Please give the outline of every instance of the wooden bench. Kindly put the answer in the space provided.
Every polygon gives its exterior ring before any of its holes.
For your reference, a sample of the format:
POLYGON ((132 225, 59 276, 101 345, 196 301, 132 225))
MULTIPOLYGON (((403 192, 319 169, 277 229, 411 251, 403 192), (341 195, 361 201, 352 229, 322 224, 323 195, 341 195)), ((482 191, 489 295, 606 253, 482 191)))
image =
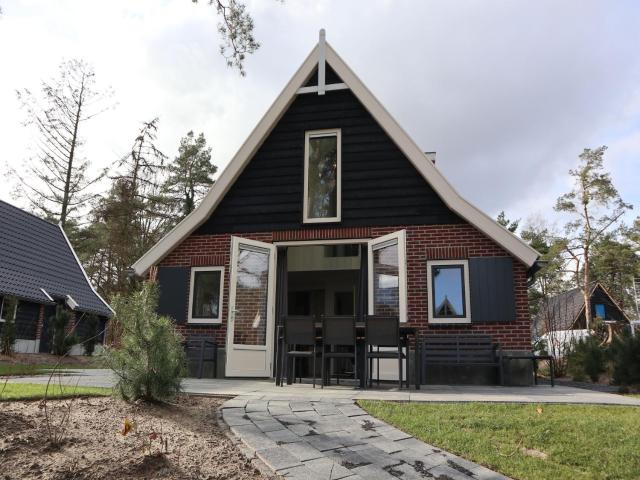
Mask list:
POLYGON ((217 364, 218 348, 217 344, 210 336, 192 335, 187 338, 183 344, 188 362, 197 362, 198 378, 202 378, 204 362, 211 362, 213 365, 213 374, 214 378, 217 378, 217 364))
POLYGON ((490 335, 476 334, 427 334, 421 338, 421 354, 422 382, 426 384, 426 367, 435 365, 456 367, 461 366, 489 366, 498 369, 500 386, 504 384, 503 371, 503 357, 499 343, 493 343, 490 335))

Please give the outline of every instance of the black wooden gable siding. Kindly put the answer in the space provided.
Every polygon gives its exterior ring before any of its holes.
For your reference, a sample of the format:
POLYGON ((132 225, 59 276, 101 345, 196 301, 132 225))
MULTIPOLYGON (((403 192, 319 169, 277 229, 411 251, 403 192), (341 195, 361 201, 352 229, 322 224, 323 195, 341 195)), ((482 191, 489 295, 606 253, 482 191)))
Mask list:
POLYGON ((461 223, 461 219, 448 208, 357 99, 349 90, 329 91, 325 95, 305 94, 297 97, 208 220, 194 234, 229 233, 329 227, 335 225, 346 226, 380 226, 461 223), (338 223, 305 225, 302 220, 303 194, 304 146, 306 130, 340 128, 342 135, 342 221, 338 223))

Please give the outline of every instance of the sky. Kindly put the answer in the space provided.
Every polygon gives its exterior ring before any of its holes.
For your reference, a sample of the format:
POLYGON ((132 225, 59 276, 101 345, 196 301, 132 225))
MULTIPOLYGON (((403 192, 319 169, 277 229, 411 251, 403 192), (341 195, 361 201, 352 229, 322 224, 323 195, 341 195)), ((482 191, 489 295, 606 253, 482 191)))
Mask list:
MULTIPOLYGON (((437 166, 462 195, 492 217, 503 209, 511 219, 558 221, 553 206, 557 197, 572 187, 567 171, 575 166, 583 147, 609 146, 604 162, 624 200, 640 207, 640 1, 540 0, 527 2, 483 0, 437 1, 373 0, 358 1, 252 0, 246 2, 255 22, 255 35, 262 47, 246 61, 246 78, 227 66, 220 55, 216 11, 204 1, 194 5, 190 0, 56 0, 0 0, 0 176, 11 167, 19 169, 32 153, 33 133, 23 125, 24 116, 16 97, 16 88, 38 89, 40 82, 55 76, 59 62, 78 57, 94 65, 98 86, 113 88, 116 105, 85 125, 83 155, 90 159, 94 169, 111 165, 129 149, 141 123, 159 116, 158 145, 171 159, 176 155, 179 139, 190 130, 204 133, 213 151, 213 162, 222 170, 317 42, 319 28, 326 28, 328 41, 424 151, 437 151, 437 166)), ((0 198, 25 207, 26 200, 12 197, 13 185, 5 179, 0 186, 0 198)), ((636 210, 627 215, 627 222, 639 214, 636 210)))

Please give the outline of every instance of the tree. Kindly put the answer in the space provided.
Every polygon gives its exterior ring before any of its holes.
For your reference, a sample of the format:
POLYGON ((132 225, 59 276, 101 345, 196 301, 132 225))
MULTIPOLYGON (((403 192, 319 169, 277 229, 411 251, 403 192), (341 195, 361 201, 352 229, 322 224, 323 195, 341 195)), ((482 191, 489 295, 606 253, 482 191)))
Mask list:
MULTIPOLYGON (((246 73, 244 69, 244 62, 246 55, 254 53, 260 46, 253 36, 254 26, 253 18, 246 9, 246 5, 241 1, 237 0, 208 0, 209 5, 214 6, 218 14, 222 20, 218 24, 218 31, 222 39, 220 46, 220 53, 226 60, 228 66, 237 68, 240 73, 243 77, 246 73)), ((196 4, 199 0, 191 0, 196 4)))
POLYGON ((12 355, 14 350, 14 346, 16 338, 16 323, 15 323, 19 302, 14 296, 6 296, 4 299, 4 303, 0 302, 2 309, 1 313, 5 321, 0 326, 0 353, 4 355, 12 355))
POLYGON ((498 224, 504 227, 512 233, 515 233, 517 230, 521 219, 519 219, 512 221, 506 218, 505 212, 501 211, 496 220, 498 224))
POLYGON ((568 260, 573 266, 573 274, 576 285, 580 288, 584 301, 587 330, 592 326, 592 316, 590 294, 592 255, 592 248, 606 233, 614 230, 622 215, 632 207, 621 199, 609 175, 603 168, 603 163, 606 146, 602 146, 593 150, 587 148, 580 154, 578 168, 568 171, 574 182, 573 189, 558 198, 555 210, 569 214, 573 218, 565 225, 566 240, 562 249, 568 260))
POLYGON ((67 332, 67 326, 71 318, 71 313, 59 304, 56 308, 56 313, 50 317, 50 322, 53 327, 52 346, 52 353, 59 356, 63 356, 68 354, 71 348, 76 343, 77 338, 74 334, 67 332))
POLYGON ((214 182, 212 176, 216 173, 217 167, 211 163, 211 147, 207 147, 205 138, 202 132, 196 138, 192 130, 180 140, 179 154, 167 168, 168 176, 163 186, 164 193, 169 204, 173 206, 173 210, 179 212, 179 221, 193 211, 196 205, 207 192, 214 182))
POLYGON ((548 353, 554 356, 555 366, 559 375, 564 374, 567 364, 567 356, 570 345, 563 325, 561 325, 560 320, 566 312, 559 309, 571 309, 571 305, 558 305, 550 299, 565 290, 567 286, 563 276, 564 260, 561 254, 564 243, 544 221, 535 222, 531 220, 522 230, 521 237, 542 255, 539 260, 540 268, 536 273, 533 280, 529 285, 528 292, 530 313, 533 320, 532 327, 534 339, 538 339, 546 334, 546 347, 548 353))
POLYGON ((158 241, 172 224, 171 211, 161 190, 166 157, 155 145, 158 122, 157 118, 149 122, 144 122, 134 141, 130 152, 117 163, 114 174, 110 176, 112 183, 107 195, 97 201, 93 210, 91 224, 78 235, 79 241, 78 250, 90 276, 102 293, 109 297, 116 293, 128 293, 132 287, 126 272, 136 260, 158 241))
POLYGON ((632 246, 623 236, 619 238, 611 234, 605 234, 592 247, 591 273, 593 280, 602 283, 613 296, 623 309, 629 313, 633 312, 635 307, 633 303, 633 279, 640 274, 640 258, 632 246))
POLYGON ((37 137, 36 146, 37 152, 20 172, 14 170, 13 174, 20 180, 19 193, 30 201, 32 208, 38 213, 51 220, 59 221, 65 228, 73 214, 83 207, 92 196, 90 190, 92 185, 102 177, 103 173, 92 176, 89 171, 90 163, 80 152, 84 143, 81 134, 87 122, 105 110, 112 93, 108 90, 99 91, 96 86, 94 69, 82 60, 72 60, 61 64, 58 78, 41 84, 41 99, 26 89, 16 92, 27 114, 26 124, 34 127, 37 137))
POLYGON ((158 293, 156 285, 150 282, 145 282, 140 289, 129 295, 118 295, 111 301, 117 316, 111 321, 118 324, 122 332, 119 348, 106 347, 107 361, 118 379, 116 389, 124 399, 131 401, 138 399, 144 399, 150 401, 162 401, 173 400, 181 388, 181 379, 185 372, 186 359, 182 343, 182 337, 169 317, 160 316, 156 313, 158 293))

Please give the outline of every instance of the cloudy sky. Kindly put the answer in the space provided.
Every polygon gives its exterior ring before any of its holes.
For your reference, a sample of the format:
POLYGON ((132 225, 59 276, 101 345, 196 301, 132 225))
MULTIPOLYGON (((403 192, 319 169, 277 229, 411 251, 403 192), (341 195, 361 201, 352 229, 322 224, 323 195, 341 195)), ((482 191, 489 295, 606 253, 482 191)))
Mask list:
MULTIPOLYGON (((205 132, 218 167, 224 167, 317 41, 318 29, 325 28, 330 43, 425 151, 437 151, 438 166, 462 194, 492 216, 504 208, 509 217, 551 217, 555 198, 570 187, 566 171, 574 166, 583 147, 609 146, 605 163, 624 199, 640 207, 640 1, 492 1, 486 0, 434 1, 370 0, 362 1, 248 0, 256 25, 256 36, 263 46, 247 62, 245 79, 227 67, 219 53, 215 11, 204 2, 195 5, 189 0, 57 0, 0 0, 0 175, 10 166, 18 168, 29 155, 33 137, 25 126, 14 90, 25 86, 36 90, 41 80, 52 77, 63 59, 80 58, 94 64, 99 85, 113 87, 117 106, 86 125, 84 154, 98 167, 110 165, 128 149, 142 120, 160 117, 159 145, 173 158, 180 137, 188 131, 205 132)), ((11 198, 11 184, 0 184, 0 198, 25 206, 23 201, 11 198)))

